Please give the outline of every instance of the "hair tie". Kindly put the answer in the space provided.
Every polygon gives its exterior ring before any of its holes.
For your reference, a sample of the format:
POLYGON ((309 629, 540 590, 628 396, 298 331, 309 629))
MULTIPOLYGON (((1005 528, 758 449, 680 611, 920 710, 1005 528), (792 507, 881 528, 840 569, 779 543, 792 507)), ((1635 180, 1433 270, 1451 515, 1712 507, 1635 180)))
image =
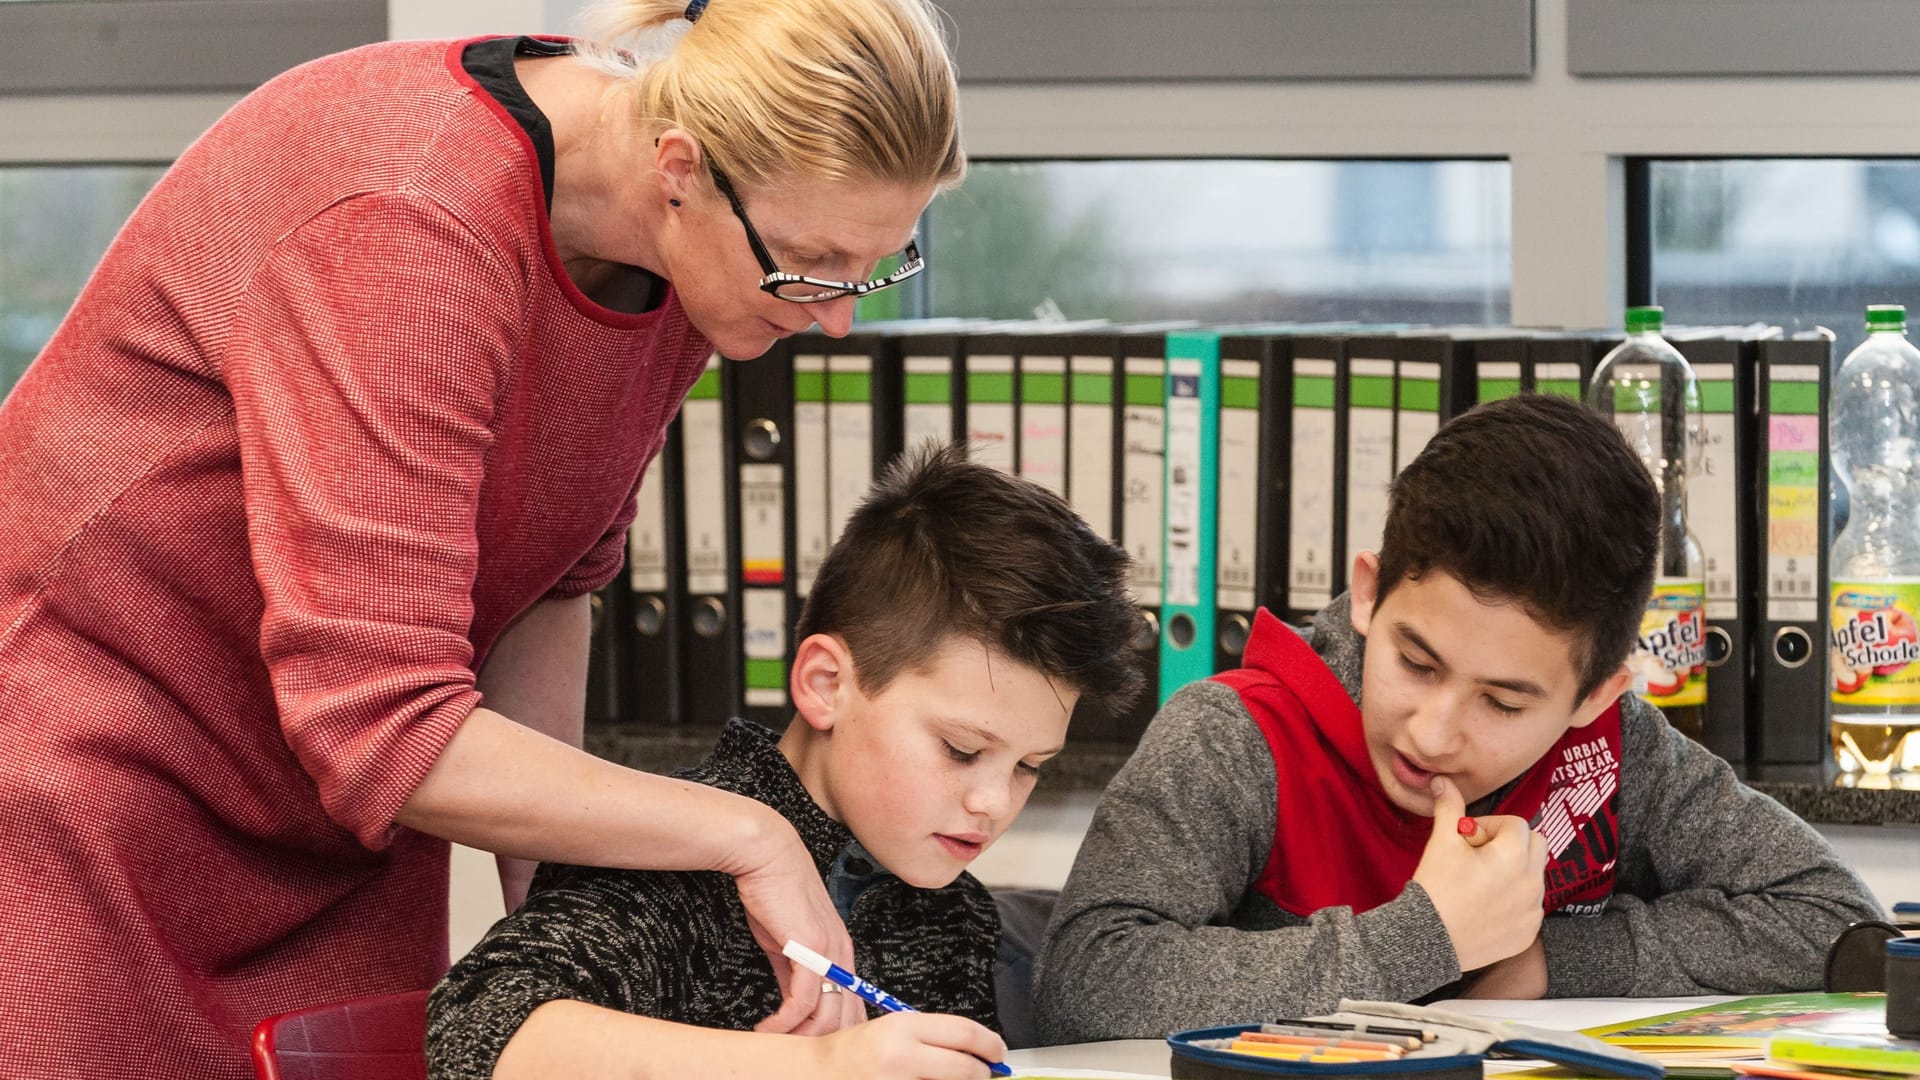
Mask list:
POLYGON ((708 0, 691 0, 686 9, 684 17, 690 23, 696 23, 708 5, 708 0))

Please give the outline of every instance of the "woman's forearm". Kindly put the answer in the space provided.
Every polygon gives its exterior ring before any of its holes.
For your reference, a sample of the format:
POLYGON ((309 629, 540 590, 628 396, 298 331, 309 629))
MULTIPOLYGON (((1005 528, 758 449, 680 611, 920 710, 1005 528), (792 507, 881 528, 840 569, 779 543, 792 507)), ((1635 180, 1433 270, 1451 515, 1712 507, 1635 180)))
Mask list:
POLYGON ((461 727, 398 816, 399 825, 510 857, 613 867, 676 870, 716 870, 735 874, 757 865, 768 846, 790 838, 791 827, 771 809, 753 800, 695 783, 637 771, 598 758, 521 725, 490 709, 477 708, 461 727))

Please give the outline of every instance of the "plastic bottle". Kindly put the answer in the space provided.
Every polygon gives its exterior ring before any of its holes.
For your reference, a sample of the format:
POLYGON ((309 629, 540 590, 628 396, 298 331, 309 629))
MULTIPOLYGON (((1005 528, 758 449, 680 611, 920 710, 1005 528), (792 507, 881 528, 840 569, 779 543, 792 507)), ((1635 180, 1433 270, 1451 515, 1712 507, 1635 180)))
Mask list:
POLYGON ((1687 528, 1686 477, 1699 466, 1704 436, 1698 390, 1691 366, 1660 334, 1665 321, 1661 307, 1633 307, 1626 312, 1627 339, 1603 357, 1588 386, 1587 404, 1613 421, 1646 466, 1660 494, 1662 529, 1655 587, 1643 617, 1639 644, 1627 661, 1634 674, 1634 691, 1661 709, 1672 725, 1697 741, 1704 736, 1706 704, 1705 649, 1705 562, 1700 544, 1687 528))
POLYGON ((1899 304, 1867 307, 1867 339, 1847 356, 1832 384, 1830 433, 1833 469, 1848 490, 1851 507, 1847 525, 1834 542, 1830 558, 1832 675, 1829 740, 1844 782, 1882 776, 1899 782, 1918 779, 1911 770, 1920 751, 1920 646, 1920 476, 1914 475, 1920 446, 1920 352, 1905 337, 1905 308, 1899 304))

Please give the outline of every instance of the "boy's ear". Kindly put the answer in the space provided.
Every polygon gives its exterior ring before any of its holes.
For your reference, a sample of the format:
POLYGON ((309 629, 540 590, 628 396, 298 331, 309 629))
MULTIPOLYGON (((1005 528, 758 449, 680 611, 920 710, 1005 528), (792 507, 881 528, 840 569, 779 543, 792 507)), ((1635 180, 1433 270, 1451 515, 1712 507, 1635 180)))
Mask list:
POLYGON ((1350 620, 1354 631, 1363 637, 1367 635, 1377 598, 1379 562, 1377 553, 1366 549, 1356 555, 1351 577, 1350 598, 1350 620))
POLYGON ((1622 664, 1613 674, 1606 679, 1584 700, 1577 707, 1570 728, 1580 728, 1590 725, 1610 706, 1626 692, 1632 681, 1632 672, 1626 665, 1622 664))
POLYGON ((854 690, 852 659, 845 643, 834 634, 813 634, 804 639, 798 646, 790 675, 790 689, 796 712, 812 728, 823 733, 832 729, 847 695, 854 690))

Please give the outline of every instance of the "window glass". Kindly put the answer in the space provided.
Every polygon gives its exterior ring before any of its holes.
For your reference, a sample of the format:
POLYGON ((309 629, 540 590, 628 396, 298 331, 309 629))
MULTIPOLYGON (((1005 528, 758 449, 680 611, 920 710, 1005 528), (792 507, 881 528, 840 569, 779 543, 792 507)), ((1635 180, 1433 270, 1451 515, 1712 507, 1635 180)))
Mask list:
POLYGON ((119 228, 166 168, 161 165, 35 166, 0 166, 0 395, 8 390, 49 339, 119 228))
POLYGON ((1420 322, 1498 324, 1508 321, 1510 272, 1510 171, 1505 161, 1109 160, 1105 161, 975 162, 963 186, 934 200, 921 231, 929 270, 885 312, 863 310, 863 316, 886 314, 1015 318, 1056 310, 1067 318, 1420 322))
POLYGON ((1654 301, 1666 307, 1668 323, 1696 324, 1769 322, 1795 331, 1823 325, 1837 332, 1836 357, 1842 357, 1864 337, 1863 311, 1869 303, 1901 303, 1920 309, 1920 161, 1888 159, 1732 160, 1650 161, 1648 210, 1651 217, 1650 280, 1654 301))

